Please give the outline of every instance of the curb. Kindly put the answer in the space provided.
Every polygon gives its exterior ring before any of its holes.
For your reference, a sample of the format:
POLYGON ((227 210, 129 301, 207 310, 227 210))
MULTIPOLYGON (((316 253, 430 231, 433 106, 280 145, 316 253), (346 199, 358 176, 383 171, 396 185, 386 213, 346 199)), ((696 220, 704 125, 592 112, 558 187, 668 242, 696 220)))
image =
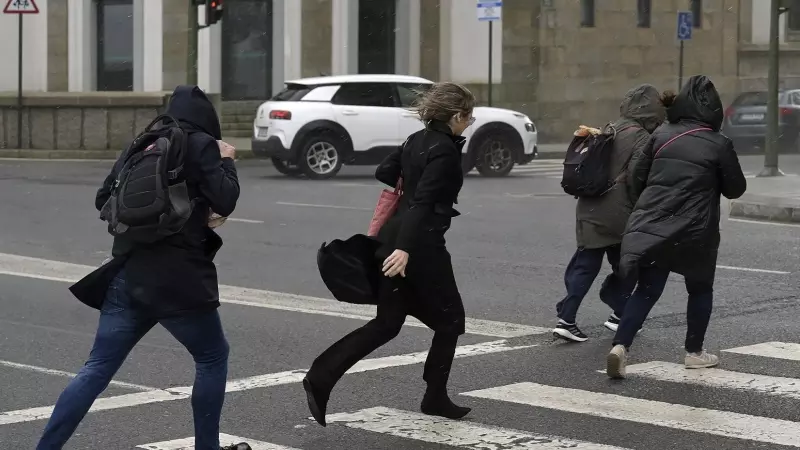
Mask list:
POLYGON ((750 194, 745 194, 742 198, 731 201, 731 206, 730 217, 737 217, 768 221, 790 223, 800 223, 800 199, 796 199, 787 197, 778 197, 750 194))

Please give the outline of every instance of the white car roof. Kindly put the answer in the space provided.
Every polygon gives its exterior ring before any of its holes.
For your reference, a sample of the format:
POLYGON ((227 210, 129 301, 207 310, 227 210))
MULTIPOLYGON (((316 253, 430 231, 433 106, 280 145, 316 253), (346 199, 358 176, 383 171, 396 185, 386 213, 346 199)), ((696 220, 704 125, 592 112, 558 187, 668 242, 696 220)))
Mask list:
POLYGON ((333 76, 313 77, 286 81, 287 84, 317 85, 326 84, 338 84, 360 82, 378 82, 376 83, 386 82, 418 84, 433 83, 432 81, 420 77, 404 75, 384 74, 360 74, 358 75, 347 75, 333 76))

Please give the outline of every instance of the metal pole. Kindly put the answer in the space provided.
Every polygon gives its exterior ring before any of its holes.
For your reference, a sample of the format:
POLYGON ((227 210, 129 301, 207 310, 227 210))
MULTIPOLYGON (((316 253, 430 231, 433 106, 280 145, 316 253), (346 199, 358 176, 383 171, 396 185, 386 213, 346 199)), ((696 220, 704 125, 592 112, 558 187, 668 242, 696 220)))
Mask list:
POLYGON ((198 43, 198 5, 195 4, 195 1, 189 1, 189 10, 188 19, 189 23, 188 36, 187 61, 187 84, 192 85, 197 85, 197 65, 198 43))
POLYGON ((778 140, 779 136, 778 97, 779 57, 779 30, 780 0, 771 0, 770 13, 770 35, 768 61, 768 91, 767 114, 767 134, 766 138, 764 168, 758 175, 762 177, 783 175, 778 168, 778 140))
POLYGON ((678 92, 680 92, 682 88, 683 81, 684 61, 684 40, 681 40, 679 44, 679 62, 678 85, 678 92))
POLYGON ((22 121, 23 113, 22 115, 23 103, 22 99, 23 83, 23 14, 18 14, 18 74, 17 111, 17 148, 22 149, 22 121))
POLYGON ((488 106, 492 106, 493 76, 493 21, 489 21, 489 31, 488 44, 489 48, 488 55, 489 60, 488 61, 488 106))

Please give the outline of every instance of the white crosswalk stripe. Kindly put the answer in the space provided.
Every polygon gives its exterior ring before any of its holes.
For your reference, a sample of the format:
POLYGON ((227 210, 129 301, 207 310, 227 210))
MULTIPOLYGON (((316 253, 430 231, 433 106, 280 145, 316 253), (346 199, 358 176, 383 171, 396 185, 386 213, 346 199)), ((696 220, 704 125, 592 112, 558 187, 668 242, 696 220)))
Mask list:
MULTIPOLYGON (((283 446, 241 437, 220 433, 220 445, 225 446, 246 442, 251 446, 252 450, 300 450, 292 447, 283 446)), ((194 437, 185 438, 148 444, 136 446, 137 449, 156 450, 195 450, 195 441, 194 437)))
MULTIPOLYGON (((561 179, 563 172, 563 160, 536 160, 524 165, 515 165, 511 172, 514 175, 534 175, 538 177, 556 178, 561 179)), ((474 169, 469 173, 474 174, 478 174, 477 170, 474 169)))

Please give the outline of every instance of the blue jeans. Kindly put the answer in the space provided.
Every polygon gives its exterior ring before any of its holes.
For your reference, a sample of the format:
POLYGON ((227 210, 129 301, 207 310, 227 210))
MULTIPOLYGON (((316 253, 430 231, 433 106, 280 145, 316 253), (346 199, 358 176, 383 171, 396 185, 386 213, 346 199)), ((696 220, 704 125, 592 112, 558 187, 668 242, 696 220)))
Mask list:
POLYGON ((102 308, 94 344, 87 362, 59 397, 51 417, 36 450, 60 450, 72 435, 96 399, 106 388, 130 352, 140 339, 159 323, 173 335, 193 356, 196 366, 196 375, 191 398, 194 419, 196 450, 219 450, 219 424, 225 393, 229 347, 224 335, 219 315, 216 310, 195 315, 159 320, 149 317, 144 312, 132 309, 131 301, 126 293, 124 275, 120 274, 110 285, 102 308))
MULTIPOLYGON (((638 286, 627 303, 612 345, 624 345, 627 349, 632 345, 635 335, 643 324, 652 308, 661 296, 667 281, 670 271, 653 266, 639 268, 638 286)), ((713 305, 713 282, 694 280, 687 277, 685 284, 688 293, 687 314, 687 332, 685 342, 685 351, 690 352, 702 352, 706 331, 709 323, 713 305)))
POLYGON ((618 318, 624 308, 628 294, 616 275, 620 258, 620 245, 614 245, 607 247, 590 249, 578 248, 567 266, 564 277, 565 286, 567 291, 566 297, 556 304, 556 309, 558 318, 568 323, 575 323, 577 312, 582 301, 601 270, 604 256, 608 259, 614 273, 608 275, 604 281, 600 293, 600 299, 611 308, 618 318))

